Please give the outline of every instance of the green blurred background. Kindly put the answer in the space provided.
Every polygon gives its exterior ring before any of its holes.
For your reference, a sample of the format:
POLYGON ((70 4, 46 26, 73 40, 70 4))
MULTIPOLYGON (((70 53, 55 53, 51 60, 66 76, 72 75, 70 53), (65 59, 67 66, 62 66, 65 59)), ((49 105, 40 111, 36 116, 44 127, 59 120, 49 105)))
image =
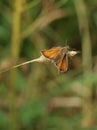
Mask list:
POLYGON ((40 51, 44 49, 48 49, 55 46, 65 46, 68 44, 71 48, 75 48, 77 50, 81 52, 72 58, 69 62, 69 69, 66 73, 58 74, 58 72, 54 65, 50 63, 47 64, 43 63, 36 63, 28 64, 1 74, 0 75, 0 130, 80 130, 84 129, 89 130, 97 130, 97 0, 0 0, 0 71, 5 70, 13 65, 27 61, 36 58, 40 56, 40 51))

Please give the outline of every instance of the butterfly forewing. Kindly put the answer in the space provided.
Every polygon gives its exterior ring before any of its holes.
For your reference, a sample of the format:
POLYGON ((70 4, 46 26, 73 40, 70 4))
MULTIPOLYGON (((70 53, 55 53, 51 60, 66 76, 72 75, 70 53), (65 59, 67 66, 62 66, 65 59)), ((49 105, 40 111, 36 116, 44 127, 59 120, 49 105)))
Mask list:
POLYGON ((55 47, 48 50, 44 50, 40 52, 47 58, 52 59, 54 59, 56 57, 62 48, 60 47, 55 47))

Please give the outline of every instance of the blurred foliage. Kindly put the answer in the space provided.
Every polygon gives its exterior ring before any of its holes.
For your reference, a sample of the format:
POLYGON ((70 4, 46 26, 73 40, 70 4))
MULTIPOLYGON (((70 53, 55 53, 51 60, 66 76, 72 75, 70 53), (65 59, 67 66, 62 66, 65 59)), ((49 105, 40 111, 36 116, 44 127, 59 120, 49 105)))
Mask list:
POLYGON ((0 74, 0 130, 60 130, 76 130, 74 129, 81 130, 96 130, 97 128, 97 62, 97 0, 79 0, 77 5, 77 0, 13 0, 0 0, 0 70, 3 70, 18 63, 24 62, 28 60, 36 58, 40 56, 40 51, 55 46, 65 46, 68 44, 70 47, 80 51, 80 53, 72 58, 69 62, 69 69, 66 73, 62 73, 58 74, 57 70, 54 65, 50 63, 46 64, 42 63, 38 63, 28 64, 7 72, 0 74), (84 68, 83 64, 85 63, 88 67, 84 68), (86 20, 86 23, 83 22, 86 20))

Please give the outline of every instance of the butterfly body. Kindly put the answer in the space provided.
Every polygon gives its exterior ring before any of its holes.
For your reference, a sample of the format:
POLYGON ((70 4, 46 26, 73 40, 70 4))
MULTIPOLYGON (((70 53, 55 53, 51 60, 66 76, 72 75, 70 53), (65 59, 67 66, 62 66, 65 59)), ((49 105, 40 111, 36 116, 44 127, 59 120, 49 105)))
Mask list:
POLYGON ((69 46, 65 46, 67 47, 54 47, 50 49, 41 51, 42 55, 49 59, 50 60, 55 64, 59 71, 64 72, 66 72, 68 69, 68 59, 70 56, 73 56, 78 53, 75 51, 70 51, 70 50, 69 46), (72 55, 71 54, 72 52, 72 55))

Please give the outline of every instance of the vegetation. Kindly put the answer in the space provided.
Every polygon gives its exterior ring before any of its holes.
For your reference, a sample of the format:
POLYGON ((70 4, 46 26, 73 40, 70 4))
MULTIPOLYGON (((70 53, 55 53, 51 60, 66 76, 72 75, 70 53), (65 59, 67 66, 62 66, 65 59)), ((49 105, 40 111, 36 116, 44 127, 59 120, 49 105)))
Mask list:
POLYGON ((1 0, 0 3, 0 72, 9 68, 17 64, 31 60, 36 58, 40 56, 40 51, 46 49, 56 46, 66 46, 67 44, 71 47, 81 52, 69 60, 69 69, 66 73, 62 73, 58 74, 56 67, 51 63, 34 63, 25 65, 0 74, 0 130, 66 130, 79 130, 83 129, 90 130, 97 130, 97 102, 96 104, 97 96, 97 35, 96 37, 97 31, 97 0, 31 0, 1 0))

